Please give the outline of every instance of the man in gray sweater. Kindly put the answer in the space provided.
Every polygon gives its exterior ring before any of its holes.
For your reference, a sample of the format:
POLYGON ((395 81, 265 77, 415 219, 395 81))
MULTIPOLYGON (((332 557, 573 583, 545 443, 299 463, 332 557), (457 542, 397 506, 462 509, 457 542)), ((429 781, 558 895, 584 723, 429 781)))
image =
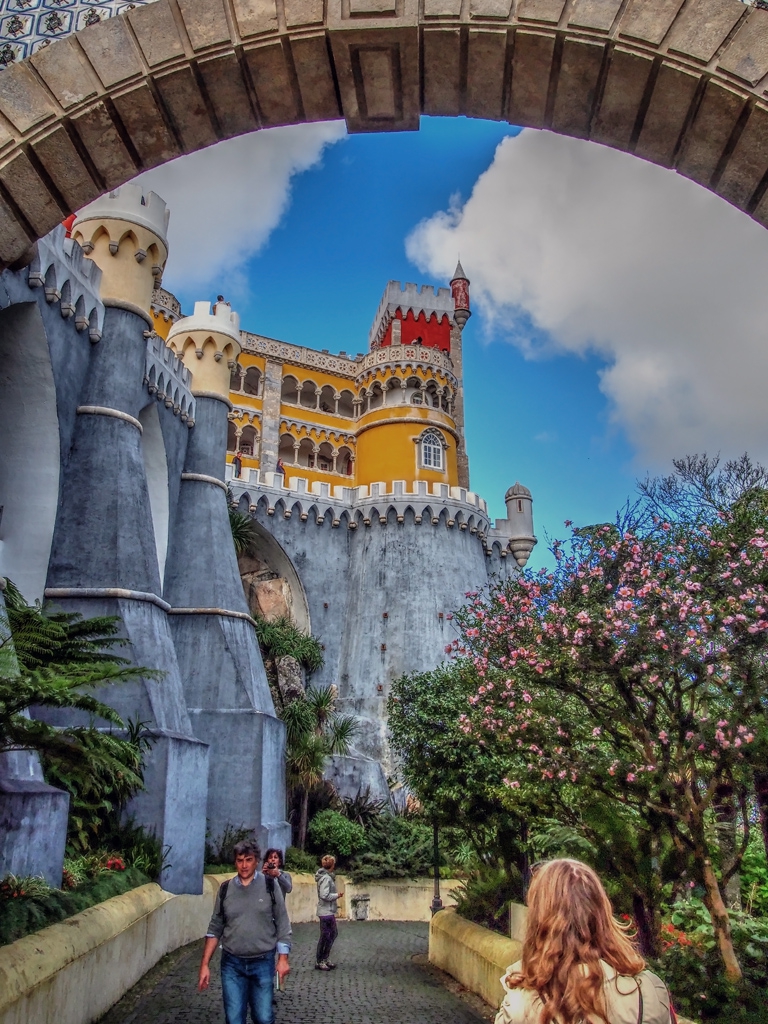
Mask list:
POLYGON ((220 887, 206 937, 199 974, 198 989, 202 991, 208 988, 210 981, 210 960, 220 940, 222 945, 221 978, 226 1024, 245 1024, 249 1005, 254 1024, 274 1024, 273 999, 273 980, 276 972, 281 982, 289 972, 291 928, 281 888, 273 879, 258 872, 259 850, 254 842, 245 839, 234 847, 237 876, 224 882, 220 887))

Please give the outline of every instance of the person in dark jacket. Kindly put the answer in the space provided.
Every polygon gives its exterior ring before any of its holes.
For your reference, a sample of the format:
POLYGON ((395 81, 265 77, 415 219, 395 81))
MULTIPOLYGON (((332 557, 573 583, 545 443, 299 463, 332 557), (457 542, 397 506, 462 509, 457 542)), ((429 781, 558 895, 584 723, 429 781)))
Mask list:
POLYGON ((277 848, 270 848, 265 852, 262 870, 265 876, 274 878, 282 889, 284 896, 289 894, 292 890, 292 879, 290 874, 283 870, 284 860, 283 855, 281 850, 277 848))
POLYGON ((199 992, 207 989, 210 982, 210 961, 219 941, 222 945, 221 978, 226 1024, 245 1024, 249 1006, 254 1024, 274 1024, 273 985, 275 972, 282 982, 289 972, 291 928, 281 888, 273 879, 257 871, 259 851, 255 843, 245 839, 234 847, 236 877, 223 882, 218 893, 205 941, 198 982, 199 992))
POLYGON ((315 969, 327 972, 334 969, 336 965, 329 962, 328 958, 337 935, 336 916, 338 912, 338 900, 344 893, 338 891, 333 871, 335 867, 335 857, 327 855, 321 858, 321 866, 315 874, 318 896, 317 913, 320 923, 321 930, 316 953, 316 960, 315 969))

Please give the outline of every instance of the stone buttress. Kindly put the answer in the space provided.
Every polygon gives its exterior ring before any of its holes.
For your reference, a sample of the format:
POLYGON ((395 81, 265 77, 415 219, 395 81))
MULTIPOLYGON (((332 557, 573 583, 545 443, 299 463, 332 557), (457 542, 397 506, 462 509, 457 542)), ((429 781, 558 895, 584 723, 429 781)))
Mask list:
MULTIPOLYGON (((193 735, 162 585, 148 481, 142 412, 150 400, 144 387, 151 292, 167 256, 165 203, 152 193, 144 197, 139 186, 126 186, 83 209, 73 225, 73 236, 103 269, 102 297, 106 308, 101 339, 93 346, 77 408, 70 449, 65 456, 45 597, 50 603, 85 616, 118 615, 129 644, 121 652, 135 664, 158 670, 160 677, 115 686, 100 695, 125 718, 145 723, 153 741, 145 772, 146 789, 135 797, 128 810, 135 820, 156 833, 168 855, 160 883, 171 892, 201 893, 209 748, 193 735)), ((189 431, 178 422, 183 438, 182 449, 189 431)))
POLYGON ((220 837, 227 825, 255 827, 262 847, 290 845, 290 828, 285 820, 284 725, 276 718, 255 631, 242 588, 228 518, 225 478, 227 419, 231 406, 227 396, 231 369, 240 351, 238 316, 221 300, 211 314, 209 303, 196 303, 194 314, 173 324, 166 342, 191 372, 197 422, 189 440, 175 524, 167 559, 165 597, 173 605, 172 629, 183 677, 187 704, 195 734, 211 747, 207 814, 211 837, 220 837))

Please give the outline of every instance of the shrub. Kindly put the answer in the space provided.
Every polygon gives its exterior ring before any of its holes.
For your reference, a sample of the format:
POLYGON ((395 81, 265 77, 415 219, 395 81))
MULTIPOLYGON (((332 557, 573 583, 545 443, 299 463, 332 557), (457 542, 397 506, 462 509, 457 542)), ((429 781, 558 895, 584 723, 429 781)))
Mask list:
POLYGON ((741 891, 744 907, 747 912, 763 916, 768 916, 768 866, 765 849, 761 835, 757 834, 755 830, 743 859, 740 872, 741 891))
POLYGON ((730 912, 734 948, 744 973, 743 981, 738 985, 731 984, 724 976, 709 913, 701 900, 692 898, 674 905, 670 921, 663 928, 663 954, 651 965, 668 984, 677 1011, 698 1020, 741 1021, 756 1024, 768 1021, 766 1006, 766 983, 768 979, 768 919, 751 917, 741 912, 730 912))
POLYGON ((509 907, 511 902, 523 902, 522 876, 518 872, 497 866, 484 866, 474 871, 452 893, 456 901, 458 914, 471 921, 508 936, 509 932, 509 907))
POLYGON ((294 872, 314 874, 318 867, 317 858, 295 847, 289 847, 286 852, 285 857, 285 870, 294 872))
POLYGON ((9 943, 74 915, 90 907, 149 882, 149 878, 135 868, 130 867, 124 870, 105 870, 70 891, 51 889, 41 878, 19 879, 9 876, 0 883, 0 946, 9 943))
POLYGON ((336 801, 336 809, 346 817, 366 828, 387 809, 387 801, 382 799, 375 799, 371 795, 369 786, 359 790, 353 798, 342 798, 336 801))
POLYGON ((208 837, 205 846, 205 864, 222 866, 229 865, 228 870, 233 870, 234 858, 234 848, 237 843, 246 840, 255 840, 255 831, 251 828, 247 828, 243 825, 236 827, 231 824, 227 824, 223 832, 217 837, 208 837))
POLYGON ((372 820, 366 834, 365 848, 349 864, 349 874, 353 882, 360 883, 381 878, 416 878, 431 874, 433 857, 432 848, 432 828, 422 821, 411 817, 382 814, 372 820))
POLYGON ((364 847, 366 840, 366 833, 362 826, 334 810, 329 809, 316 814, 309 825, 308 834, 313 847, 321 853, 331 853, 336 856, 347 857, 364 847))
POLYGON ((110 849, 119 851, 127 866, 136 868, 153 881, 158 881, 162 870, 167 864, 167 855, 170 851, 169 847, 164 849, 160 840, 153 832, 148 832, 144 826, 137 825, 130 819, 124 823, 112 828, 105 838, 110 849))

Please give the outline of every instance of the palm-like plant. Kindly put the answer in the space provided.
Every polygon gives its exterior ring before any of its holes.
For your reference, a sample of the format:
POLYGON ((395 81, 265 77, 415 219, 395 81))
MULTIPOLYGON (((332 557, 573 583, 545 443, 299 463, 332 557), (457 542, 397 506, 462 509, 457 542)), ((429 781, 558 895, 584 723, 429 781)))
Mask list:
POLYGON ((148 744, 139 724, 126 724, 114 709, 89 692, 110 684, 159 676, 156 672, 130 665, 113 650, 126 642, 118 635, 119 621, 111 617, 87 619, 72 613, 48 613, 27 604, 10 581, 5 590, 6 606, 5 615, 0 615, 0 752, 33 751, 40 755, 47 780, 69 790, 71 797, 70 842, 81 849, 87 849, 90 839, 113 813, 142 786, 143 757, 148 744), (65 709, 85 714, 89 720, 87 725, 59 727, 29 716, 29 708, 65 709), (112 728, 97 728, 99 720, 112 728))
POLYGON ((253 555, 256 549, 257 535, 253 519, 247 513, 239 511, 237 502, 229 485, 227 485, 227 503, 230 527, 237 558, 244 555, 253 555))
POLYGON ((339 714, 336 709, 338 694, 334 685, 326 687, 310 688, 305 694, 282 709, 281 716, 286 725, 287 751, 286 762, 287 780, 290 787, 300 792, 300 814, 297 843, 300 849, 304 849, 306 843, 309 797, 311 790, 322 782, 326 759, 330 756, 348 754, 357 723, 354 716, 339 714))

